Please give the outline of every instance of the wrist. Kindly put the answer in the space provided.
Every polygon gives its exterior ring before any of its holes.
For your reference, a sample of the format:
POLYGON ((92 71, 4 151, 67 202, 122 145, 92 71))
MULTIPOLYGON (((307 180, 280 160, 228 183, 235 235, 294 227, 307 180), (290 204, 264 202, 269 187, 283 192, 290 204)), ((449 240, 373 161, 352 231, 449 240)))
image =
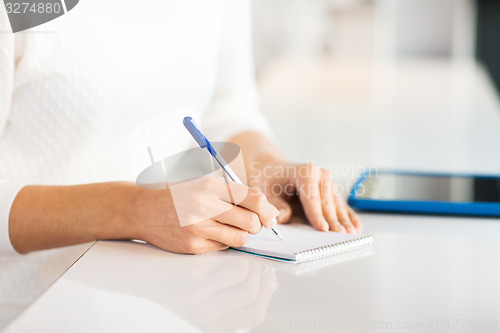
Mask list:
POLYGON ((292 165, 279 156, 276 156, 272 154, 261 154, 251 163, 248 174, 248 184, 251 186, 263 189, 270 183, 272 184, 277 183, 287 182, 288 178, 288 166, 292 165))
POLYGON ((109 190, 110 195, 108 196, 105 205, 102 206, 106 212, 101 215, 105 217, 95 229, 95 239, 134 239, 140 237, 140 231, 138 225, 134 209, 143 189, 133 183, 121 182, 108 183, 111 188, 109 190))

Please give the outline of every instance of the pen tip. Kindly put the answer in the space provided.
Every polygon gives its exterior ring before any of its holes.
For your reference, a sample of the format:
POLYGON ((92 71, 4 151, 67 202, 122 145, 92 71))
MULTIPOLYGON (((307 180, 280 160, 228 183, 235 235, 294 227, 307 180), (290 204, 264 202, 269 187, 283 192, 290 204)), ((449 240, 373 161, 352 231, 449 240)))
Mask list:
POLYGON ((281 234, 276 228, 273 228, 271 229, 276 236, 282 241, 283 241, 283 238, 281 234))

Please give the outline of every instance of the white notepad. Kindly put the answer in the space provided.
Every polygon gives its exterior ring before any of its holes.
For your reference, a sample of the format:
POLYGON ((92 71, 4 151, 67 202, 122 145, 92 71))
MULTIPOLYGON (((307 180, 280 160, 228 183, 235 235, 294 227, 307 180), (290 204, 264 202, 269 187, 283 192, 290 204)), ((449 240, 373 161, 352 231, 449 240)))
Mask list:
POLYGON ((371 245, 375 241, 372 235, 345 234, 334 232, 322 232, 315 230, 311 225, 295 224, 278 225, 278 227, 284 239, 283 241, 279 240, 273 232, 263 228, 261 232, 257 235, 250 235, 245 245, 235 249, 241 251, 266 257, 277 260, 294 262, 295 263, 314 260, 343 253, 371 245))

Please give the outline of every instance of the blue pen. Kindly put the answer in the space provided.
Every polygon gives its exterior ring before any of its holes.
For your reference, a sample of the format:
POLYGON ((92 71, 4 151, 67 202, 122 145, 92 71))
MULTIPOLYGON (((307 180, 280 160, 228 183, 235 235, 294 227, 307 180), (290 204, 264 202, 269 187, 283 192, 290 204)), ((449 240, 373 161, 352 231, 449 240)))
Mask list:
MULTIPOLYGON (((223 174, 228 177, 234 182, 245 185, 243 183, 226 162, 220 154, 219 155, 207 138, 191 117, 184 117, 183 123, 186 128, 198 144, 202 149, 206 148, 210 156, 215 163, 223 174)), ((281 240, 283 240, 282 235, 276 227, 271 229, 277 237, 281 240)))

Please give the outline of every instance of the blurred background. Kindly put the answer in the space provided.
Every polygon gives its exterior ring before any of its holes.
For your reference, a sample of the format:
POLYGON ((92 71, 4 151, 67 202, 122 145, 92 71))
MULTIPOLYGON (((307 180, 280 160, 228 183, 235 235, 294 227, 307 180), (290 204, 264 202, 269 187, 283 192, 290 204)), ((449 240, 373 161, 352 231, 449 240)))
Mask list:
POLYGON ((291 57, 306 59, 323 58, 334 61, 347 60, 358 60, 368 62, 406 58, 435 58, 450 59, 471 58, 475 55, 477 4, 475 0, 318 0, 314 1, 294 0, 253 0, 254 33, 256 58, 259 73, 281 58, 291 57))
POLYGON ((470 151, 480 149, 487 153, 493 143, 498 143, 498 130, 489 124, 500 124, 499 94, 500 82, 500 1, 483 0, 253 0, 253 34, 256 69, 263 110, 275 129, 276 135, 288 158, 298 160, 306 156, 323 167, 334 168, 333 173, 341 181, 351 182, 360 169, 369 165, 398 167, 404 169, 490 172, 499 170, 500 166, 487 160, 472 161, 470 151), (439 146, 428 154, 424 152, 430 141, 439 146))

